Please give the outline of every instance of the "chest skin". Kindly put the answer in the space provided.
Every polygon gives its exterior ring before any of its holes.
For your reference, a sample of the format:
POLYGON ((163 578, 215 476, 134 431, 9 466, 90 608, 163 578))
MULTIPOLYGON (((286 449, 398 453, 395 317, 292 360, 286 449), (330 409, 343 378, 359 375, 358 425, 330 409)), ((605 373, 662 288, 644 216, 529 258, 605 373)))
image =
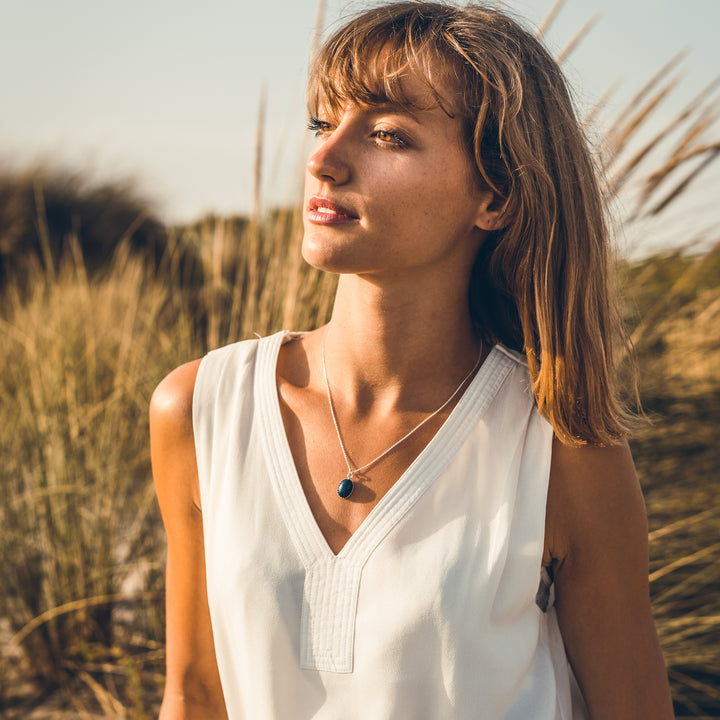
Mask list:
MULTIPOLYGON (((310 382, 304 353, 296 341, 286 343, 280 351, 277 378, 278 396, 284 427, 302 489, 317 525, 333 553, 337 554, 374 508, 432 439, 451 413, 455 403, 451 404, 380 460, 353 477, 354 489, 350 497, 343 499, 337 493, 338 484, 348 475, 348 469, 332 419, 324 383, 310 382)), ((336 408, 340 430, 352 467, 360 467, 384 452, 428 416, 426 411, 412 411, 388 413, 383 418, 371 413, 347 412, 345 408, 336 408)))

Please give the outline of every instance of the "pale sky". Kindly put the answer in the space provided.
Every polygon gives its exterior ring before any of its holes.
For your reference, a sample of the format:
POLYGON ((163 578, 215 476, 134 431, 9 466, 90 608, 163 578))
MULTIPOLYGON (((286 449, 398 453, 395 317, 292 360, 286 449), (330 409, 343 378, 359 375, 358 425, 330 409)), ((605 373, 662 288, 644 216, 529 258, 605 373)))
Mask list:
MULTIPOLYGON (((98 179, 132 178, 143 195, 152 199, 161 217, 171 221, 195 220, 206 212, 243 213, 251 209, 253 156, 261 85, 267 88, 263 198, 266 207, 297 198, 302 175, 305 128, 304 89, 307 59, 316 18, 317 0, 265 0, 258 2, 219 0, 122 0, 2 0, 0 16, 0 163, 19 169, 38 162, 87 172, 98 179)), ((610 106, 616 109, 668 59, 682 49, 689 49, 681 87, 663 111, 667 118, 720 72, 720 0, 567 0, 546 40, 551 50, 559 51, 583 24, 600 11, 600 20, 564 67, 581 103, 589 105, 616 81, 622 83, 610 106)), ((511 0, 504 4, 535 27, 553 5, 553 0, 511 0)), ((328 0, 325 26, 374 3, 348 0, 328 0)))

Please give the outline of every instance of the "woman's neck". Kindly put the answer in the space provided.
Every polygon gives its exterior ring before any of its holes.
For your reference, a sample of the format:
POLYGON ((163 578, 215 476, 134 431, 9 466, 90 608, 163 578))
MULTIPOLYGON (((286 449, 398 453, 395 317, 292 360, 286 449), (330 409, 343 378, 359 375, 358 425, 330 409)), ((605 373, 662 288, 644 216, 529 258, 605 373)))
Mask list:
POLYGON ((400 407, 409 403, 433 403, 456 385, 477 360, 481 344, 474 333, 469 311, 464 281, 457 282, 448 287, 439 283, 409 288, 407 281, 377 283, 361 276, 343 275, 340 279, 331 322, 326 331, 325 350, 328 373, 333 381, 333 393, 361 409, 363 405, 368 406, 378 403, 400 407))

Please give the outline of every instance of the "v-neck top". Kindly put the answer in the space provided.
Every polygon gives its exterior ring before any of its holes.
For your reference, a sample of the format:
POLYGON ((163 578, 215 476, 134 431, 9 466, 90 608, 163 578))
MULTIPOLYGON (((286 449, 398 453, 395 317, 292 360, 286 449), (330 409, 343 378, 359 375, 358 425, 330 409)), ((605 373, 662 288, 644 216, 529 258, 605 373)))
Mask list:
POLYGON ((541 570, 552 430, 534 406, 527 366, 520 356, 498 345, 493 348, 442 427, 374 508, 337 555, 332 552, 313 517, 300 482, 284 428, 277 391, 276 370, 280 346, 293 335, 284 331, 268 337, 239 342, 211 352, 200 363, 193 399, 193 422, 203 518, 207 592, 218 666, 230 720, 355 720, 438 719, 576 720, 584 715, 552 606, 543 612, 535 601, 541 570))

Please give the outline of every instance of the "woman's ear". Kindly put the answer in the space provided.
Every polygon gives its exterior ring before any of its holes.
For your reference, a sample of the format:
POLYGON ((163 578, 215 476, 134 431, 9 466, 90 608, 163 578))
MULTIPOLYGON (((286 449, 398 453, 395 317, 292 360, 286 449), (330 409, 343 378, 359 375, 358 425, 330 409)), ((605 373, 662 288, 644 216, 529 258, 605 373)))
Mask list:
POLYGON ((510 204, 509 199, 503 199, 491 190, 485 190, 480 193, 480 201, 477 214, 475 220, 476 227, 486 231, 491 232, 503 229, 510 223, 511 219, 510 204))

